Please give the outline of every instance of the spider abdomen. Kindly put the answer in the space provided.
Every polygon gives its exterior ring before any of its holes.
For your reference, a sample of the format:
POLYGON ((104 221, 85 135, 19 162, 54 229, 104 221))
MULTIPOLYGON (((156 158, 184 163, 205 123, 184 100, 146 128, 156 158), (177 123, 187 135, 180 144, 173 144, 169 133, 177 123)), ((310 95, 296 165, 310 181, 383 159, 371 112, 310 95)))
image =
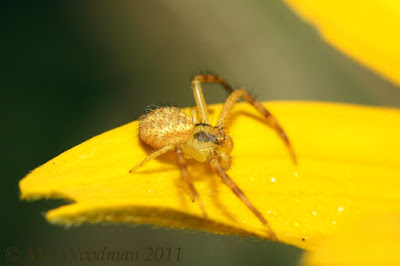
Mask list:
POLYGON ((179 108, 173 107, 162 107, 152 111, 143 117, 142 118, 139 127, 139 139, 150 146, 157 148, 161 148, 167 146, 186 142, 191 135, 194 128, 194 123, 192 118, 184 113, 179 108))

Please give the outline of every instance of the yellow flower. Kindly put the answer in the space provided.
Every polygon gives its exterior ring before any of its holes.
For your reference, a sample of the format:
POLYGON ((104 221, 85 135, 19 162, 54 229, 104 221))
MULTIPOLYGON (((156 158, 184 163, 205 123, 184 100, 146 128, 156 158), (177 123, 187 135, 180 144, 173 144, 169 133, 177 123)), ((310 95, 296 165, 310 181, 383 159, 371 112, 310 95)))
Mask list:
POLYGON ((336 234, 321 243, 314 252, 307 252, 302 260, 303 265, 337 265, 346 266, 361 265, 365 266, 374 265, 399 265, 400 261, 399 245, 400 237, 400 214, 395 215, 362 216, 355 220, 345 224, 339 228, 336 234))
POLYGON ((348 1, 344 0, 326 1, 304 0, 283 0, 286 2, 306 20, 315 25, 319 30, 322 36, 326 41, 345 53, 400 86, 400 36, 399 32, 400 18, 400 1, 394 0, 386 0, 382 1, 376 0, 356 0, 348 1))
MULTIPOLYGON (((395 0, 381 1, 346 1, 340 0, 336 1, 284 0, 307 21, 316 26, 325 40, 346 54, 355 59, 394 83, 400 86, 400 37, 398 30, 400 23, 400 2, 395 0)), ((303 265, 400 265, 400 258, 397 254, 399 249, 400 237, 398 226, 399 218, 398 210, 390 210, 386 204, 378 199, 373 203, 381 206, 369 213, 344 224, 332 237, 328 237, 320 243, 314 252, 306 253, 303 260, 303 265), (385 216, 380 215, 375 212, 390 213, 385 216)), ((392 177, 383 172, 376 176, 380 183, 376 183, 376 188, 383 197, 394 200, 391 204, 399 204, 397 197, 392 197, 391 190, 386 187, 389 178, 400 179, 399 171, 395 170, 392 177)), ((362 194, 366 198, 372 199, 374 194, 365 189, 360 183, 358 195, 362 194)), ((367 138, 374 134, 365 130, 361 137, 367 138)), ((395 154, 390 154, 381 158, 399 157, 395 154)), ((370 173, 366 172, 365 179, 371 178, 370 173)), ((396 137, 393 136, 393 143, 397 142, 396 137)), ((379 122, 374 126, 381 127, 379 122)), ((354 181, 355 186, 360 181, 354 181)), ((387 131, 388 136, 392 133, 387 131)), ((372 160, 371 166, 375 164, 372 160)))
MULTIPOLYGON (((278 118, 291 140, 298 157, 298 166, 293 165, 285 146, 277 135, 249 105, 241 103, 234 109, 233 118, 227 129, 234 142, 233 164, 228 173, 238 184, 257 208, 262 212, 281 241, 306 249, 314 249, 322 241, 335 233, 336 227, 344 224, 346 220, 365 214, 400 212, 399 174, 400 170, 399 143, 400 129, 400 110, 325 103, 297 102, 264 103, 278 118)), ((205 219, 198 204, 191 202, 188 189, 182 179, 173 152, 150 162, 132 175, 128 172, 152 150, 139 142, 137 135, 138 122, 133 122, 93 138, 67 151, 36 169, 20 182, 21 199, 62 198, 72 200, 72 204, 48 211, 46 217, 50 222, 65 225, 104 222, 148 223, 157 225, 204 230, 218 233, 248 235, 267 237, 264 227, 254 215, 221 181, 205 164, 190 162, 189 169, 209 217, 205 219)), ((220 110, 221 105, 211 106, 215 114, 220 110)))

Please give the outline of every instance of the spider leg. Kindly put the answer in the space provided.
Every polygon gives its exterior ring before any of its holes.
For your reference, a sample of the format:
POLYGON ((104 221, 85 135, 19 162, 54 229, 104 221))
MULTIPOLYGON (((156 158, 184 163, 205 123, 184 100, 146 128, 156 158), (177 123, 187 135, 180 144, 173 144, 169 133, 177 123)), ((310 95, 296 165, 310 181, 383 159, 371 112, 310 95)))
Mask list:
POLYGON ((232 87, 219 76, 217 75, 207 74, 203 74, 205 75, 196 75, 191 82, 196 81, 203 83, 218 83, 222 86, 230 93, 234 92, 233 91, 232 87))
POLYGON ((219 117, 217 125, 218 126, 223 128, 226 124, 228 120, 234 105, 238 100, 240 98, 241 98, 250 104, 266 118, 270 125, 274 128, 285 143, 289 151, 291 157, 294 164, 297 165, 297 159, 293 148, 285 132, 276 119, 267 109, 263 107, 261 103, 254 98, 247 90, 241 89, 233 90, 232 87, 219 76, 215 75, 196 75, 192 81, 192 85, 199 114, 200 118, 205 121, 202 123, 208 123, 206 105, 200 84, 201 83, 218 83, 226 89, 230 94, 224 105, 219 117))
POLYGON ((243 192, 236 184, 227 174, 215 158, 211 161, 211 165, 216 172, 221 178, 223 181, 232 191, 253 213, 267 229, 268 233, 273 241, 278 241, 278 239, 276 235, 273 231, 266 219, 264 217, 249 200, 243 192))
POLYGON ((218 83, 222 85, 227 91, 231 93, 233 90, 222 78, 216 75, 196 75, 192 80, 191 84, 192 86, 194 96, 200 121, 199 123, 205 124, 209 124, 208 118, 207 107, 204 96, 203 91, 202 93, 201 83, 218 83))
POLYGON ((196 199, 197 200, 202 211, 204 215, 204 217, 207 217, 207 214, 203 205, 201 201, 198 193, 194 186, 194 185, 190 177, 188 170, 187 171, 187 166, 185 158, 184 159, 182 148, 178 146, 176 146, 177 159, 180 170, 185 181, 188 185, 191 192, 190 196, 193 203, 196 199))
POLYGON ((193 123, 196 124, 197 124, 197 112, 195 107, 192 107, 191 110, 191 114, 193 119, 193 123))
POLYGON ((232 109, 239 98, 241 98, 250 104, 265 117, 268 123, 274 128, 286 145, 289 151, 292 160, 295 165, 297 164, 297 159, 293 148, 286 133, 281 126, 275 117, 258 101, 245 89, 237 89, 232 92, 227 99, 221 111, 218 119, 217 126, 221 127, 221 128, 225 127, 230 117, 232 109))
POLYGON ((132 173, 143 166, 148 162, 156 158, 170 150, 171 150, 175 147, 173 146, 166 146, 162 148, 153 152, 146 157, 143 161, 136 166, 132 168, 129 172, 130 173, 132 173))

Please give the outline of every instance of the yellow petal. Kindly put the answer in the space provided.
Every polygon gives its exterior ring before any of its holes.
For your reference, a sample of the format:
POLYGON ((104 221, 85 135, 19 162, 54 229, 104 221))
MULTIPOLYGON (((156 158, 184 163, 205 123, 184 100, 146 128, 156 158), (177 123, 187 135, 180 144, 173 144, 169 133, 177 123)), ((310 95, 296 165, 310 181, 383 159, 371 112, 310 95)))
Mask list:
MULTIPOLYGON (((275 132, 265 124, 263 118, 245 103, 238 104, 234 112, 228 130, 234 142, 233 164, 228 173, 265 217, 281 241, 307 249, 313 249, 320 241, 334 233, 337 225, 342 224, 345 220, 366 213, 400 211, 400 194, 398 190, 400 183, 400 158, 398 154, 400 147, 400 111, 395 109, 377 108, 340 104, 297 102, 264 103, 276 116, 286 131, 297 153, 299 165, 294 167, 283 143, 275 132)), ((221 181, 206 165, 193 162, 188 167, 210 218, 204 219, 197 203, 192 203, 186 185, 182 180, 172 152, 151 162, 133 174, 128 174, 129 170, 143 159, 152 150, 139 143, 137 135, 138 122, 133 122, 93 138, 69 150, 36 169, 20 182, 21 199, 64 198, 71 200, 72 204, 48 211, 46 217, 50 222, 67 225, 89 222, 114 222, 147 223, 165 226, 196 229, 227 234, 243 234, 267 237, 265 229, 253 214, 221 181)), ((212 106, 214 119, 222 105, 212 106)))
POLYGON ((392 265, 395 266, 400 265, 400 226, 400 214, 395 215, 365 216, 349 223, 338 229, 337 234, 321 243, 315 251, 306 253, 302 260, 303 265, 318 265, 322 266, 327 265, 356 266, 383 265, 388 266, 392 265))
POLYGON ((400 1, 394 0, 387 0, 383 1, 369 0, 358 1, 354 0, 347 1, 343 0, 329 1, 297 0, 284 0, 306 20, 316 26, 326 41, 338 48, 345 53, 400 86, 400 36, 399 32, 400 18, 400 1))

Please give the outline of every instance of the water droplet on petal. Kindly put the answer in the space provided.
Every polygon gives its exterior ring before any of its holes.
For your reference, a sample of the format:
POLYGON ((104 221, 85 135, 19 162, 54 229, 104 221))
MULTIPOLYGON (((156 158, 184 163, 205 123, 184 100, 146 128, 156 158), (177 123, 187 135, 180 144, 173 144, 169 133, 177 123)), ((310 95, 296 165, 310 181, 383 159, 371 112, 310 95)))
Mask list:
POLYGON ((339 212, 342 212, 344 208, 341 206, 339 206, 338 209, 339 212))

